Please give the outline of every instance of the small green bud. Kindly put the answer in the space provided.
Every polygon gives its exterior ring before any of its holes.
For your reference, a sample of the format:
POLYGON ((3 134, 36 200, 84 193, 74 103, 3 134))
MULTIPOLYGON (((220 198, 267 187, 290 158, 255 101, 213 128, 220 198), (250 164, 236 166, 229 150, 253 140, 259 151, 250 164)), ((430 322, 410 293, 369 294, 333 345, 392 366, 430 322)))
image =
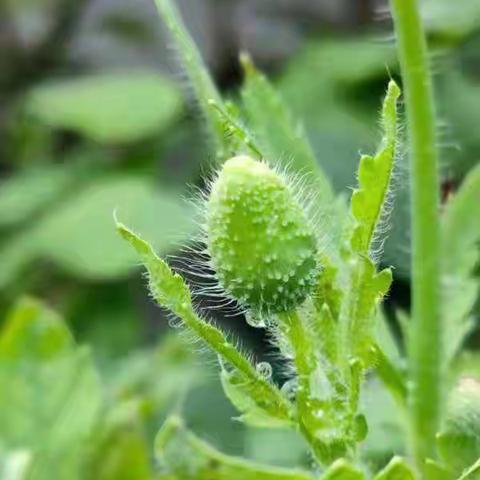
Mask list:
POLYGON ((444 427, 437 437, 437 442, 440 455, 446 464, 456 472, 460 472, 476 461, 480 455, 480 382, 476 379, 472 377, 463 377, 451 394, 448 402, 447 415, 444 427))
POLYGON ((227 161, 213 184, 208 201, 207 216, 208 248, 219 283, 226 292, 242 304, 261 314, 278 313, 294 309, 307 297, 314 283, 317 269, 317 250, 316 241, 305 212, 294 196, 284 177, 273 170, 266 163, 253 160, 246 156, 238 156, 227 161))

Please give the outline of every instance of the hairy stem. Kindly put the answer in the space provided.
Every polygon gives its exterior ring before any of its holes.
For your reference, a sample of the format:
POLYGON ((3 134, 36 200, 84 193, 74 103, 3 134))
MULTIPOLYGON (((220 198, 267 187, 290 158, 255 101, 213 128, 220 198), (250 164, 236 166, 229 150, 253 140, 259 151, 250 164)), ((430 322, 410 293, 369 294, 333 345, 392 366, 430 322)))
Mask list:
POLYGON ((411 169, 412 221, 412 326, 409 344, 411 385, 411 432, 412 450, 418 465, 421 469, 426 458, 434 455, 435 436, 441 417, 442 395, 442 338, 440 310, 440 251, 439 228, 439 181, 437 152, 435 142, 434 108, 431 77, 428 68, 426 39, 419 13, 418 0, 390 0, 394 20, 406 100, 411 169))

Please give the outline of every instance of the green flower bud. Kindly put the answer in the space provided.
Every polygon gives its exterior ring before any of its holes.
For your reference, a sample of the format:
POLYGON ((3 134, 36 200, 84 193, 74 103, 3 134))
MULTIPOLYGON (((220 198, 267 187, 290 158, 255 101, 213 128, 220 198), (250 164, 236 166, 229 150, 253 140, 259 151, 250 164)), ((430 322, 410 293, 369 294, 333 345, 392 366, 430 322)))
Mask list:
POLYGON ((261 314, 277 313, 292 310, 306 298, 314 283, 317 270, 317 250, 316 241, 305 212, 294 196, 284 177, 271 169, 266 163, 257 161, 245 156, 238 156, 227 161, 213 184, 208 201, 207 216, 208 250, 221 287, 241 304, 261 314))
POLYGON ((447 416, 444 427, 437 437, 438 450, 445 463, 453 470, 458 473, 472 464, 480 457, 480 382, 476 379, 472 377, 463 377, 451 394, 449 399, 447 411, 447 416))

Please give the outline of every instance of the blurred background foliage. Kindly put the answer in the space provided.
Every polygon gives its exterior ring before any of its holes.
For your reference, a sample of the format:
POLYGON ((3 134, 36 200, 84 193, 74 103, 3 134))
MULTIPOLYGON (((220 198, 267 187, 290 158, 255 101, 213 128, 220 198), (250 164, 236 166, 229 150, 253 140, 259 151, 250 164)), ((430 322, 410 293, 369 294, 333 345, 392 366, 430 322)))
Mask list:
MULTIPOLYGON (((149 301, 136 260, 113 230, 113 212, 152 242, 160 255, 179 254, 179 247, 196 233, 195 212, 188 200, 211 165, 212 156, 204 136, 204 125, 151 0, 3 0, 0 4, 0 360, 0 477, 9 480, 24 478, 51 479, 141 480, 154 478, 153 436, 167 414, 177 409, 194 430, 225 451, 280 465, 308 464, 309 460, 301 440, 289 432, 249 430, 229 419, 236 414, 224 398, 207 356, 175 332, 169 333, 168 318, 149 301)), ((378 138, 377 113, 389 76, 397 77, 398 69, 385 2, 373 0, 178 0, 185 20, 221 89, 235 99, 242 81, 237 53, 248 50, 257 65, 271 76, 297 118, 302 120, 320 162, 338 192, 348 192, 354 182, 359 153, 372 150, 378 138)), ((480 1, 423 0, 422 7, 429 35, 438 103, 444 200, 480 158, 480 1)), ((407 164, 404 151, 397 165, 392 226, 385 247, 385 262, 396 267, 396 280, 386 309, 409 308, 409 250, 407 164)), ((401 430, 392 415, 389 400, 373 378, 363 399, 373 433, 364 445, 364 458, 377 465, 402 448, 401 430)), ((249 328, 239 317, 225 317, 218 311, 210 312, 262 360, 276 358, 260 332, 249 328)), ((459 368, 480 373, 480 364, 473 351, 459 368)))

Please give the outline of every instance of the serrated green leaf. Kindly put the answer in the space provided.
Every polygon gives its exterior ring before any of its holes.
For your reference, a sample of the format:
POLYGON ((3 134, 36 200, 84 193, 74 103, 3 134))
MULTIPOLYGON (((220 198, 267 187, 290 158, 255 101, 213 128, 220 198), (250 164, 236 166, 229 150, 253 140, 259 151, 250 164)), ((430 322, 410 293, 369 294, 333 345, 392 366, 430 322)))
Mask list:
POLYGON ((27 98, 27 110, 30 114, 51 127, 72 130, 96 141, 104 143, 120 143, 136 141, 164 130, 170 125, 179 112, 181 99, 179 92, 173 83, 156 73, 140 71, 136 73, 120 73, 102 74, 47 84, 35 88, 27 98))
POLYGON ((162 468, 166 475, 176 475, 184 480, 214 479, 219 480, 313 480, 312 475, 301 471, 265 466, 235 457, 226 456, 215 449, 186 430, 180 419, 172 416, 164 425, 157 436, 155 447, 156 454, 162 468))
POLYGON ((394 457, 385 468, 374 477, 374 480, 414 480, 417 478, 414 473, 412 469, 408 464, 404 458, 398 457, 394 457))
POLYGON ((171 0, 155 0, 158 10, 170 33, 177 49, 201 110, 207 122, 208 128, 208 132, 212 140, 216 155, 219 161, 223 161, 227 159, 230 148, 228 138, 225 137, 221 120, 210 106, 212 99, 218 106, 223 106, 223 101, 208 71, 194 42, 182 21, 180 14, 174 4, 171 0))
POLYGON ((340 459, 334 462, 320 478, 320 480, 363 480, 367 477, 358 469, 345 460, 340 459))
POLYGON ((378 273, 376 272, 374 263, 367 257, 359 257, 353 262, 352 271, 352 282, 350 286, 349 297, 346 316, 343 320, 348 323, 348 340, 352 355, 361 358, 364 363, 365 367, 371 366, 374 361, 372 353, 372 348, 376 343, 375 338, 376 330, 375 326, 376 308, 379 301, 385 296, 389 289, 392 281, 392 274, 390 269, 385 269, 378 273))
POLYGON ((459 190, 448 202, 443 219, 443 247, 444 251, 443 260, 443 290, 445 297, 444 307, 445 325, 445 344, 447 361, 451 360, 457 351, 465 337, 472 329, 473 323, 469 317, 478 295, 479 287, 478 279, 473 274, 473 269, 480 257, 480 253, 478 245, 480 241, 480 221, 477 210, 480 203, 480 166, 478 166, 469 173, 459 190))
POLYGON ((291 406, 276 387, 259 374, 254 367, 227 339, 224 333, 197 315, 192 305, 190 292, 188 287, 180 276, 172 271, 166 263, 156 255, 151 246, 122 224, 117 223, 117 230, 124 239, 128 241, 140 256, 148 272, 150 291, 157 302, 163 307, 168 309, 182 320, 184 324, 208 345, 219 357, 237 370, 239 375, 249 382, 249 394, 260 409, 266 409, 268 414, 282 421, 288 422, 292 417, 291 406))
POLYGON ((351 203, 352 214, 356 222, 351 242, 354 251, 366 255, 370 253, 372 241, 382 216, 389 189, 394 163, 397 128, 397 101, 400 95, 400 90, 392 79, 389 84, 382 111, 382 124, 384 131, 381 147, 375 156, 362 156, 358 171, 359 188, 353 192, 351 203))
POLYGON ((264 75, 257 70, 247 56, 243 56, 242 61, 245 73, 245 81, 242 91, 242 98, 245 106, 247 117, 261 150, 270 161, 275 162, 282 166, 287 166, 297 173, 312 175, 314 186, 320 202, 325 206, 335 198, 328 179, 323 172, 300 125, 294 123, 289 112, 280 95, 270 83, 264 75))

